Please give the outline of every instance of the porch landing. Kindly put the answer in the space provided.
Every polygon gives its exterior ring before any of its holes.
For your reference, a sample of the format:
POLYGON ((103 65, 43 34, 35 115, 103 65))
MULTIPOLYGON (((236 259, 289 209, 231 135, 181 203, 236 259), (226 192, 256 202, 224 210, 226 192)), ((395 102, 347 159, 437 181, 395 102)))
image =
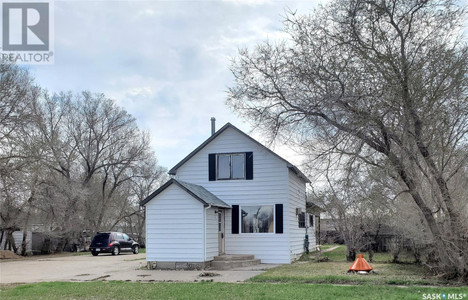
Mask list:
POLYGON ((261 263, 261 259, 255 259, 254 255, 238 255, 240 254, 234 255, 231 254, 227 255, 215 256, 213 261, 211 263, 211 268, 209 269, 216 270, 230 270, 230 269, 246 267, 258 265, 261 263))

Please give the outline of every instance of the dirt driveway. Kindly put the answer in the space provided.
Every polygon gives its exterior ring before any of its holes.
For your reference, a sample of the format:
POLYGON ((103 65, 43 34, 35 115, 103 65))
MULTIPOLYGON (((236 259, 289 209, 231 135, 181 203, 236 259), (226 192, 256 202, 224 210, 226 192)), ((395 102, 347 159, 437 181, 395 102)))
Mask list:
POLYGON ((139 254, 123 253, 117 256, 102 254, 94 257, 90 254, 86 255, 51 257, 52 256, 10 261, 6 260, 0 261, 0 284, 21 283, 29 283, 47 281, 84 281, 107 280, 140 281, 148 282, 167 281, 179 281, 192 282, 204 280, 210 280, 224 282, 237 282, 242 281, 259 274, 275 265, 262 265, 225 271, 207 271, 215 274, 207 274, 216 276, 204 276, 205 271, 168 271, 146 270, 145 254, 139 254))

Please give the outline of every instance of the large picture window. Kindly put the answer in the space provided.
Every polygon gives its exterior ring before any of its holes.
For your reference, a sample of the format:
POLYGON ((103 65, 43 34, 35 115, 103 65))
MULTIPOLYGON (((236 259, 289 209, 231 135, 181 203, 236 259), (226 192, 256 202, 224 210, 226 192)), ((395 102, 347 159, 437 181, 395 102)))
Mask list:
POLYGON ((274 214, 273 205, 265 205, 263 206, 241 206, 241 223, 242 233, 274 233, 274 214))
POLYGON ((217 180, 241 179, 245 179, 245 153, 239 153, 235 154, 217 154, 217 180))

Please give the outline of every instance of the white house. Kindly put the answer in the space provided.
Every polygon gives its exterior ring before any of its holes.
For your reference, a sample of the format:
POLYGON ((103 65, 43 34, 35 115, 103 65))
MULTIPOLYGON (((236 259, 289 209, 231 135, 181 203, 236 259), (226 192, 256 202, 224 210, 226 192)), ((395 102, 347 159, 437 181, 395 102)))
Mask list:
MULTIPOLYGON (((310 217, 306 214, 306 183, 310 181, 299 169, 229 123, 214 133, 214 120, 212 119, 212 135, 168 172, 174 177, 140 203, 146 207, 146 258, 150 265, 159 267, 178 268, 204 267, 217 256, 225 254, 249 254, 265 263, 289 263, 304 252, 304 240, 310 217)), ((307 231, 309 235, 310 249, 315 249, 315 228, 311 227, 307 231)))

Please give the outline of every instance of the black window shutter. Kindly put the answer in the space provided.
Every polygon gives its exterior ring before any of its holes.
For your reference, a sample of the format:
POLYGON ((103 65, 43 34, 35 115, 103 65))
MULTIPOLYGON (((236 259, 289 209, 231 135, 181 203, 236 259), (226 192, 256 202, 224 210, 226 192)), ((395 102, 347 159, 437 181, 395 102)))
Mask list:
POLYGON ((232 224, 231 228, 232 234, 239 234, 239 205, 232 205, 232 224))
POLYGON ((283 204, 276 204, 275 207, 275 216, 276 222, 275 227, 277 235, 278 234, 283 233, 283 204))
POLYGON ((253 152, 247 152, 245 153, 246 157, 246 163, 245 161, 246 167, 246 179, 249 180, 253 180, 253 152))
POLYGON ((209 181, 216 181, 216 154, 209 154, 209 181))

